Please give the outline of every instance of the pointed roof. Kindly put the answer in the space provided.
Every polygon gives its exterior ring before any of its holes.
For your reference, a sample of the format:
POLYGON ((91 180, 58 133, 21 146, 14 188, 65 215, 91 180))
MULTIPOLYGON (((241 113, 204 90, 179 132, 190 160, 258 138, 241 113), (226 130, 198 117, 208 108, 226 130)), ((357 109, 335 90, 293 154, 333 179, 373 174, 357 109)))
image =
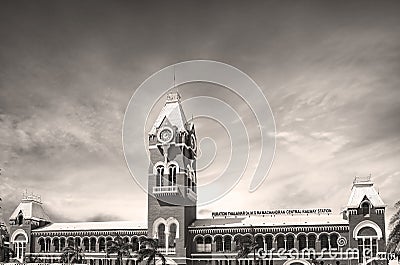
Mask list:
POLYGON ((24 193, 24 196, 21 202, 10 216, 10 220, 13 220, 17 218, 20 212, 22 212, 24 219, 50 222, 50 218, 49 217, 44 210, 39 196, 31 195, 25 195, 24 193))
POLYGON ((351 195, 347 204, 347 208, 358 208, 363 200, 367 198, 374 207, 384 207, 386 206, 379 194, 375 189, 373 186, 374 184, 371 180, 370 176, 366 177, 356 177, 353 182, 352 190, 351 195))
POLYGON ((148 134, 156 134, 157 129, 159 129, 163 123, 166 118, 172 126, 176 126, 179 131, 185 131, 187 122, 183 109, 180 103, 180 96, 177 92, 175 93, 171 93, 167 95, 167 99, 165 104, 161 111, 152 128, 148 134))

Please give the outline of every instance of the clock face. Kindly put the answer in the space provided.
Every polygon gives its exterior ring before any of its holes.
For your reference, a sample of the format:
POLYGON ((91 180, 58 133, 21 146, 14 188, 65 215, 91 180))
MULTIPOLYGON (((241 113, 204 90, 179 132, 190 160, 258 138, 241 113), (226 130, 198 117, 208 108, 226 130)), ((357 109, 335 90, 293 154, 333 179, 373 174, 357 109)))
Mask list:
POLYGON ((158 135, 159 142, 160 141, 164 143, 169 142, 172 140, 173 134, 172 129, 167 127, 160 130, 160 131, 158 135))

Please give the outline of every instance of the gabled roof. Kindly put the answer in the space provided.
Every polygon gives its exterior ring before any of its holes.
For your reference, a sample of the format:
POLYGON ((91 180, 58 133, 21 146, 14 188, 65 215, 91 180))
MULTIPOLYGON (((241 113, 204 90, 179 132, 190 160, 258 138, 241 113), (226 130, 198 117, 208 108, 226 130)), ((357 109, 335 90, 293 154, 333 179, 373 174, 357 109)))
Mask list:
POLYGON ((168 95, 166 103, 162 109, 152 128, 149 133, 150 134, 156 134, 157 129, 162 125, 165 119, 167 119, 172 126, 176 126, 177 127, 179 131, 185 131, 186 129, 186 125, 187 121, 184 112, 180 103, 180 98, 179 94, 175 93, 177 94, 170 94, 168 95))
POLYGON ((383 207, 387 206, 385 204, 378 193, 373 186, 373 183, 369 177, 367 178, 357 178, 354 180, 350 198, 347 204, 347 208, 358 208, 363 200, 367 198, 374 207, 383 207))
POLYGON ((45 221, 50 222, 50 218, 49 217, 45 212, 42 206, 42 203, 36 200, 28 198, 24 198, 21 202, 10 216, 10 220, 15 220, 18 216, 21 211, 25 220, 26 219, 27 219, 39 221, 45 221))
POLYGON ((191 224, 190 228, 194 229, 199 228, 207 228, 238 227, 261 226, 265 227, 286 226, 290 226, 297 225, 301 226, 314 225, 344 225, 348 224, 348 221, 343 219, 343 215, 323 214, 320 215, 316 214, 311 214, 309 215, 274 215, 256 216, 220 218, 202 219, 198 219, 191 224))
POLYGON ((127 221, 111 221, 109 222, 81 222, 59 223, 53 223, 43 227, 32 230, 35 232, 61 231, 73 231, 96 230, 140 230, 147 229, 146 225, 139 223, 127 221))

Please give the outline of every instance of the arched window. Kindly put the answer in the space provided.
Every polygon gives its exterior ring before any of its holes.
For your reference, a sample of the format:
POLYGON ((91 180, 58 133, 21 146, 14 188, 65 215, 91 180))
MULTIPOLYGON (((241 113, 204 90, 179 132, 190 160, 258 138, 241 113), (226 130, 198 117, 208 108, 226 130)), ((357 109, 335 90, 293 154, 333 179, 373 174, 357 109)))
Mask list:
POLYGON ((259 235, 258 234, 255 238, 255 242, 257 243, 257 248, 264 248, 264 241, 263 236, 259 235))
POLYGON ((174 248, 176 243, 176 239, 177 225, 174 223, 172 223, 169 228, 169 245, 167 245, 171 248, 174 248))
POLYGON ((299 248, 300 251, 308 247, 307 246, 306 236, 302 234, 298 236, 299 248))
POLYGON ((336 234, 331 234, 330 237, 330 247, 333 249, 338 249, 338 245, 337 241, 338 239, 338 235, 336 234))
POLYGON ((100 238, 99 241, 99 250, 100 252, 104 252, 105 250, 105 240, 104 238, 100 238))
POLYGON ((365 263, 365 261, 373 257, 376 257, 377 251, 377 246, 378 234, 375 228, 368 226, 364 226, 357 232, 356 239, 358 239, 359 260, 359 263, 365 263))
POLYGON ((70 236, 67 240, 67 246, 69 247, 73 247, 74 245, 74 239, 71 237, 70 236))
POLYGON ((229 251, 233 250, 231 248, 232 237, 228 235, 227 234, 224 238, 224 251, 229 251))
POLYGON ((21 233, 16 236, 14 240, 14 246, 15 256, 18 260, 22 262, 23 261, 25 256, 25 252, 27 241, 27 237, 23 234, 21 233))
POLYGON ((54 248, 55 252, 59 252, 60 251, 60 247, 59 240, 58 238, 54 238, 53 243, 54 248))
POLYGON ((216 251, 218 252, 222 252, 223 250, 223 241, 221 236, 216 236, 214 240, 216 245, 216 251))
POLYGON ((175 165, 170 165, 169 168, 169 186, 173 186, 176 185, 176 177, 177 169, 175 165))
POLYGON ((147 238, 144 236, 140 236, 139 239, 139 249, 143 249, 146 248, 146 244, 143 244, 143 241, 147 238))
POLYGON ((199 252, 204 252, 204 242, 203 237, 199 236, 196 240, 196 251, 199 252))
POLYGON ((164 185, 163 181, 164 175, 164 167, 162 165, 158 165, 160 166, 157 166, 156 171, 156 186, 162 186, 164 185))
POLYGON ((17 218, 18 220, 17 219, 18 225, 23 225, 23 218, 24 220, 23 215, 21 211, 17 218))
POLYGON ((65 238, 61 238, 60 241, 60 251, 64 249, 66 244, 66 242, 65 238))
POLYGON ((286 250, 289 250, 294 249, 294 236, 292 235, 287 235, 286 238, 286 250))
POLYGON ((158 242, 158 246, 162 248, 164 248, 166 246, 165 241, 165 225, 161 223, 160 225, 159 223, 157 230, 158 242))
POLYGON ((364 216, 369 215, 370 213, 370 204, 367 202, 363 202, 361 206, 362 210, 363 217, 364 216))
POLYGON ((38 243, 40 247, 40 252, 44 252, 45 250, 45 242, 43 238, 40 238, 38 241, 38 243))
POLYGON ((277 247, 278 251, 280 249, 285 249, 285 243, 284 236, 282 235, 278 235, 276 239, 277 243, 277 247))
POLYGON ((266 246, 267 250, 271 250, 273 246, 273 237, 269 235, 265 237, 266 246))
POLYGON ((89 251, 89 239, 88 238, 84 238, 83 241, 83 245, 84 247, 83 246, 84 251, 89 251))
POLYGON ((315 249, 316 245, 316 236, 313 234, 309 235, 308 236, 308 248, 311 249, 315 249))
POLYGON ((210 236, 206 236, 208 237, 205 237, 204 241, 205 243, 205 247, 204 251, 207 252, 211 252, 212 238, 210 236))
POLYGON ((139 246, 138 239, 137 237, 133 237, 131 240, 133 251, 135 251, 139 250, 139 246))
POLYGON ((329 249, 329 243, 328 236, 326 234, 322 234, 320 237, 321 245, 321 249, 329 249))
POLYGON ((78 237, 76 237, 75 240, 75 245, 76 247, 80 247, 81 243, 81 239, 78 237))
POLYGON ((93 236, 90 240, 90 251, 95 252, 96 250, 96 238, 93 238, 93 236))
POLYGON ((50 252, 51 240, 50 238, 46 238, 45 242, 46 242, 45 246, 45 250, 46 252, 50 252))

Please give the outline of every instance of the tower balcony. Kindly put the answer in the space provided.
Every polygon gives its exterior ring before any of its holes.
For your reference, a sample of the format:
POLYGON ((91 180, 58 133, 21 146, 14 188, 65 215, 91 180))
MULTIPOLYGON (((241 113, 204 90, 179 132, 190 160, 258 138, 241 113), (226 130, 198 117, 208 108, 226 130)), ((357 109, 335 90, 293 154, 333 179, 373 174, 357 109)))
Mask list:
POLYGON ((177 194, 179 193, 178 188, 175 184, 174 186, 157 186, 153 187, 153 194, 160 196, 167 195, 172 195, 177 194))

